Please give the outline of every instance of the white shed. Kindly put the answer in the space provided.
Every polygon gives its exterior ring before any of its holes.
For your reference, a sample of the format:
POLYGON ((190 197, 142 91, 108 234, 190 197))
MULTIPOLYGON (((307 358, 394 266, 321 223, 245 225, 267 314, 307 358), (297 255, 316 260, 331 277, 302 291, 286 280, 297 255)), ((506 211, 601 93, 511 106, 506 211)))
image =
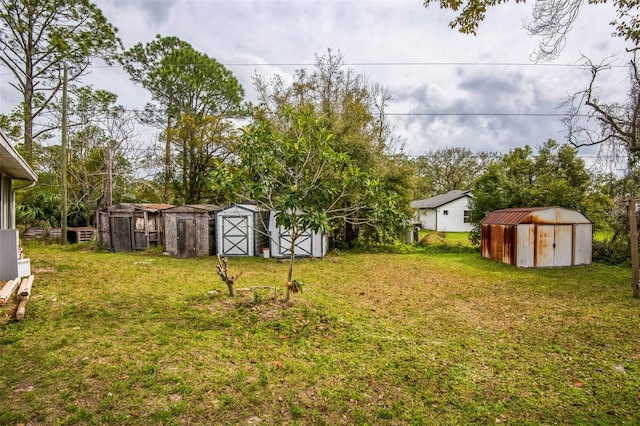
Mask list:
MULTIPOLYGON (((326 255, 328 248, 328 237, 326 232, 314 232, 309 228, 296 240, 295 257, 312 257, 321 258, 326 255)), ((290 257, 290 250, 291 244, 290 231, 281 226, 276 226, 275 212, 271 211, 269 219, 270 249, 270 256, 276 258, 281 258, 290 257)))
POLYGON ((590 264, 592 259, 592 224, 585 216, 576 211, 559 207, 535 207, 533 208, 515 208, 495 211, 486 216, 481 222, 481 255, 486 258, 521 267, 548 267, 590 264))
POLYGON ((269 240, 267 228, 269 216, 269 212, 260 210, 255 204, 242 203, 244 204, 233 204, 216 212, 215 218, 216 228, 217 253, 226 256, 255 256, 262 255, 263 249, 269 247, 269 240))

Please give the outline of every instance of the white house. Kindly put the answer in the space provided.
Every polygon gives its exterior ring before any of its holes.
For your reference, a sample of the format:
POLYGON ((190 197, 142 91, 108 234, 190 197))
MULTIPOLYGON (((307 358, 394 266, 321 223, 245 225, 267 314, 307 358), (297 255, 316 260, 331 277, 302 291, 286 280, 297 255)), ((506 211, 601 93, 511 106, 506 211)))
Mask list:
POLYGON ((37 181, 37 176, 14 148, 7 137, 0 130, 0 280, 10 280, 19 276, 18 266, 26 262, 19 262, 18 247, 18 232, 15 228, 15 191, 33 186, 37 181), (24 181, 23 185, 14 185, 13 181, 24 181))
POLYGON ((414 223, 419 224, 421 228, 431 230, 449 232, 468 232, 471 230, 470 215, 470 208, 469 203, 472 198, 471 191, 452 190, 446 193, 427 199, 412 201, 411 206, 414 210, 414 223))

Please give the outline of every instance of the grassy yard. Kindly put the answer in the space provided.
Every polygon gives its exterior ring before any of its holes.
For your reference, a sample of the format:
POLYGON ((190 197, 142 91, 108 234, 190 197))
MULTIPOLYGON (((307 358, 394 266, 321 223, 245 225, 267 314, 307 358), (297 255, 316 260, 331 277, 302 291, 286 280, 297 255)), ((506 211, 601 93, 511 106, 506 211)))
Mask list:
MULTIPOLYGON (((632 298, 628 269, 599 265, 562 269, 522 270, 481 259, 477 253, 419 254, 334 254, 322 260, 300 260, 296 276, 307 284, 290 306, 272 300, 269 291, 247 292, 233 300, 225 295, 226 288, 215 273, 215 258, 181 260, 154 254, 117 254, 38 245, 26 247, 36 277, 25 319, 17 323, 9 318, 15 304, 0 309, 0 425, 33 424, 242 424, 246 425, 343 424, 640 424, 640 301, 632 298)), ((242 272, 238 287, 265 285, 283 287, 287 265, 272 259, 248 258, 230 260, 230 273, 242 272)))

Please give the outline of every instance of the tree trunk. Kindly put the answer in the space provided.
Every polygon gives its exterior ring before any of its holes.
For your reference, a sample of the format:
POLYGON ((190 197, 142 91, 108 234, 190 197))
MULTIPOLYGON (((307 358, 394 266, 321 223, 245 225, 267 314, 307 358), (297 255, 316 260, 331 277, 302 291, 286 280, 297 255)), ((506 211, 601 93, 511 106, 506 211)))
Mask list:
POLYGON ((289 267, 287 281, 286 292, 284 301, 287 302, 290 300, 291 286, 293 279, 293 274, 295 259, 295 248, 297 237, 291 236, 291 245, 290 252, 289 267))
POLYGON ((638 239, 636 202, 636 198, 633 192, 629 197, 629 218, 630 234, 631 250, 632 282, 633 298, 640 298, 639 275, 638 252, 638 239))
MULTIPOLYGON (((25 86, 23 110, 24 132, 24 147, 28 163, 32 165, 33 155, 33 119, 32 115, 33 101, 33 83, 29 74, 28 73, 25 82, 25 86)), ((26 72, 30 72, 30 67, 28 67, 26 72)))
POLYGON ((172 129, 171 117, 169 116, 167 117, 166 140, 165 148, 164 165, 165 170, 164 183, 164 188, 163 201, 168 204, 170 195, 170 191, 171 163, 171 151, 172 129))

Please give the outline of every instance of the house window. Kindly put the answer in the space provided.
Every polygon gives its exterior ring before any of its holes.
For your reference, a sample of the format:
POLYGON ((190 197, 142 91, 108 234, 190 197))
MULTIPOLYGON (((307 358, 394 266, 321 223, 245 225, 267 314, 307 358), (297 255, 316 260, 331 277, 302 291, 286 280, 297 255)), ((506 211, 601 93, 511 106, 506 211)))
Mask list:
POLYGON ((449 211, 447 210, 443 210, 443 215, 446 216, 448 215, 449 211))
POLYGON ((467 210, 465 210, 464 213, 464 223, 471 223, 470 216, 471 212, 467 210))

